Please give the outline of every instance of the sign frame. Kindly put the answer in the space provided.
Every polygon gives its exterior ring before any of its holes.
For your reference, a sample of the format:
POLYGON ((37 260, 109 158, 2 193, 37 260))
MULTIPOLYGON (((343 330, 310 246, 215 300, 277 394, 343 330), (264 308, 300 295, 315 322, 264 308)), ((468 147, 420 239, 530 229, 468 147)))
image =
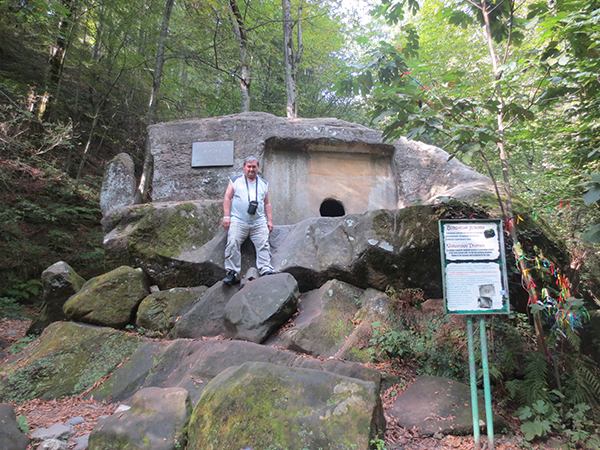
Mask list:
POLYGON ((213 167, 226 166, 232 166, 234 158, 234 141, 230 140, 231 141, 213 141, 193 142, 192 145, 191 168, 213 167))
POLYGON ((503 223, 501 219, 449 219, 438 221, 439 230, 444 308, 447 314, 473 315, 510 314, 510 303, 509 299, 504 241, 503 223))

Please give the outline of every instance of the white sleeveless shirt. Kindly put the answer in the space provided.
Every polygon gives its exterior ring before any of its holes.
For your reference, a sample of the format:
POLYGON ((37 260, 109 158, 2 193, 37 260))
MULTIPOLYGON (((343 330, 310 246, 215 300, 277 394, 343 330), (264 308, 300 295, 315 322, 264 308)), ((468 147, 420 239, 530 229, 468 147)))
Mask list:
POLYGON ((231 219, 248 223, 254 223, 260 221, 266 222, 266 216, 264 208, 264 200, 268 192, 268 182, 257 175, 256 180, 252 182, 246 179, 243 174, 230 179, 234 189, 234 193, 231 204, 231 212, 230 210, 231 219), (255 215, 248 214, 249 201, 258 200, 258 207, 255 215))

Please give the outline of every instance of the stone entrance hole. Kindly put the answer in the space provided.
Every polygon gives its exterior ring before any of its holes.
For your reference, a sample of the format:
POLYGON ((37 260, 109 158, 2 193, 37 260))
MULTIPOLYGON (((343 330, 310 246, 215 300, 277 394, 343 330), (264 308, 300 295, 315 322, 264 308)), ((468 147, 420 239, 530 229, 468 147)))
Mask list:
POLYGON ((340 217, 345 215, 345 211, 344 207, 342 203, 334 199, 325 199, 321 204, 320 209, 319 207, 319 212, 322 217, 340 217))

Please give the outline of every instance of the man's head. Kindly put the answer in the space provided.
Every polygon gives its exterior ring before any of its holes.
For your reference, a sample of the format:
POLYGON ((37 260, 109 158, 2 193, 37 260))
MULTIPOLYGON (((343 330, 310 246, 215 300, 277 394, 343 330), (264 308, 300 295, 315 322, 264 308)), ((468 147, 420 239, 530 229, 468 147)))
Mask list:
POLYGON ((244 173, 247 179, 252 181, 256 179, 257 174, 259 166, 258 160, 255 156, 251 155, 245 158, 243 167, 244 173))

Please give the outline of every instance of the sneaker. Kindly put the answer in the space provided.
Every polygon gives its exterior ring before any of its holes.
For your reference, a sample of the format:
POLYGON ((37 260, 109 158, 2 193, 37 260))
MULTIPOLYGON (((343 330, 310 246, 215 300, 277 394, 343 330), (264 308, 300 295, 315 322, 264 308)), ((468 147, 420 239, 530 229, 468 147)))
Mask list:
POLYGON ((276 272, 269 270, 261 274, 261 276, 274 275, 276 272))
POLYGON ((226 277, 222 280, 224 284, 226 284, 230 286, 236 284, 240 282, 235 271, 232 270, 227 273, 226 277))

